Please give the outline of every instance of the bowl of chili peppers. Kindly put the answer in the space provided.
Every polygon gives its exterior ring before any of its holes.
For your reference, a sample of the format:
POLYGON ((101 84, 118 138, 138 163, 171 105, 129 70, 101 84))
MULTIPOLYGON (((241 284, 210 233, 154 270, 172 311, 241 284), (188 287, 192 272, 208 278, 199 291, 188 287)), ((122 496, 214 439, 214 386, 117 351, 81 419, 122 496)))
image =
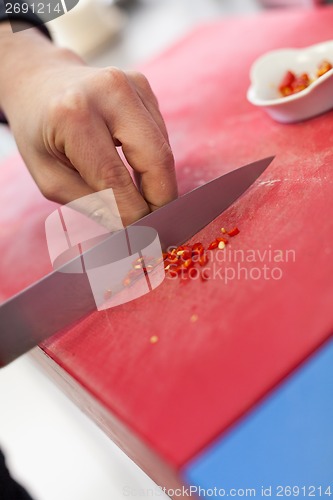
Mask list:
POLYGON ((328 111, 333 108, 333 40, 300 49, 284 49, 271 51, 258 58, 251 67, 250 74, 251 84, 247 93, 247 98, 253 104, 262 108, 275 120, 282 123, 291 123, 308 119, 328 111))

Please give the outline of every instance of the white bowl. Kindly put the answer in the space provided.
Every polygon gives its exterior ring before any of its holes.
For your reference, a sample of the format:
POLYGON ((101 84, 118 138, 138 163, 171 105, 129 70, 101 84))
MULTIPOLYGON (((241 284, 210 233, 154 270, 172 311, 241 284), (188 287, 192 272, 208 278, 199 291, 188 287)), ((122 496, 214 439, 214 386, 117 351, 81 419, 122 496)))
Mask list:
POLYGON ((282 49, 269 52, 257 59, 252 66, 250 72, 251 85, 248 90, 247 97, 252 104, 263 107, 268 114, 278 122, 289 123, 304 120, 325 112, 333 108, 333 68, 317 79, 302 91, 286 97, 281 97, 278 90, 279 85, 285 74, 289 70, 297 74, 308 73, 310 77, 315 77, 317 67, 324 60, 328 60, 333 66, 333 40, 300 49, 282 49))

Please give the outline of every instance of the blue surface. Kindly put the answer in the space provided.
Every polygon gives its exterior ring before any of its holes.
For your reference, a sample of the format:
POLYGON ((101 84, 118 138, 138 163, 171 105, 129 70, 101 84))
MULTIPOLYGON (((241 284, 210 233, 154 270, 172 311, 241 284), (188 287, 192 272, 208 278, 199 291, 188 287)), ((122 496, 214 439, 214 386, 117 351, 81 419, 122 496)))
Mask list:
POLYGON ((219 498, 223 496, 254 496, 254 492, 230 491, 231 488, 240 489, 255 488, 255 497, 262 497, 262 486, 266 487, 272 486, 271 498, 282 498, 289 497, 333 499, 333 340, 330 340, 284 382, 227 435, 217 440, 186 466, 182 474, 187 484, 203 488, 201 495, 219 498), (289 489, 278 488, 279 485, 286 487, 300 487, 299 494, 296 488, 289 493, 289 489))

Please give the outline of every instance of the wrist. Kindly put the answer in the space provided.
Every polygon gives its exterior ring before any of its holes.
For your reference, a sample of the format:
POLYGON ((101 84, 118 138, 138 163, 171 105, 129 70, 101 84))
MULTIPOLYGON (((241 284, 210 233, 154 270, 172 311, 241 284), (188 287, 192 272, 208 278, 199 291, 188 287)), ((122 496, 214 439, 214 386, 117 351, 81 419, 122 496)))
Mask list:
POLYGON ((34 88, 34 92, 38 92, 38 87, 42 89, 46 77, 58 67, 64 68, 65 66, 84 65, 82 59, 70 50, 57 47, 44 35, 36 28, 27 29, 19 32, 13 33, 9 23, 0 23, 0 58, 1 62, 0 83, 0 107, 9 119, 13 107, 20 101, 26 87, 29 87, 29 82, 33 80, 38 85, 34 88))

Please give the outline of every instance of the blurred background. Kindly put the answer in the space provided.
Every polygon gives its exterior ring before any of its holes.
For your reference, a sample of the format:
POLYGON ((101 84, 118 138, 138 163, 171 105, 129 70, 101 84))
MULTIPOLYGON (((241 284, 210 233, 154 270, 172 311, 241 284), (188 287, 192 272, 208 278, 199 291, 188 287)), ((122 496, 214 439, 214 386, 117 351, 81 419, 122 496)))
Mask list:
POLYGON ((208 20, 229 15, 253 13, 261 8, 261 2, 256 0, 115 0, 80 0, 79 4, 65 16, 59 18, 51 23, 51 29, 55 38, 59 44, 73 47, 91 63, 102 66, 111 64, 126 67, 131 66, 160 52, 178 37, 183 35, 196 25, 208 20))
POLYGON ((153 56, 198 24, 223 16, 244 15, 252 14, 265 8, 292 7, 311 7, 325 0, 80 0, 78 5, 65 16, 60 17, 51 23, 50 27, 54 37, 58 43, 73 48, 92 64, 101 65, 118 65, 126 68, 153 56))
MULTIPOLYGON (((168 498, 156 490, 153 494, 154 483, 133 463, 44 376, 28 354, 0 371, 1 408, 0 413, 0 446, 7 455, 8 464, 14 474, 29 490, 36 500, 120 500, 126 497, 130 488, 140 497, 140 491, 150 491, 149 498, 168 498)), ((200 23, 228 16, 253 15, 266 8, 312 8, 319 2, 315 0, 125 0, 115 1, 80 0, 79 4, 67 14, 48 24, 57 43, 73 48, 90 64, 99 66, 114 65, 126 69, 140 66, 141 62, 156 55, 200 23)), ((0 161, 16 151, 15 144, 7 127, 0 124, 0 161)))

